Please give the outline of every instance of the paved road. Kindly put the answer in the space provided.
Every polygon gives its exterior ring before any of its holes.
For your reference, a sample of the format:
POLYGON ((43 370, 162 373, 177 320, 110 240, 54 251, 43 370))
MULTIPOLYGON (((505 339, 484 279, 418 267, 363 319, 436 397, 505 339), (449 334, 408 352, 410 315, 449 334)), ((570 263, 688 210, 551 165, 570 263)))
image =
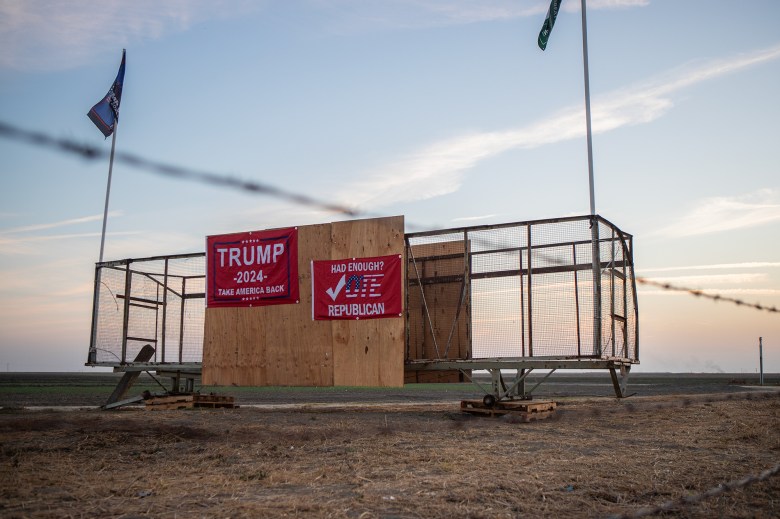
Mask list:
MULTIPOLYGON (((479 377, 476 384, 414 384, 398 388, 278 388, 196 387, 202 391, 234 396, 238 404, 334 403, 359 402, 415 403, 453 401, 482 397, 491 385, 488 377, 479 377)), ((99 406, 105 402, 119 378, 119 374, 94 372, 87 373, 0 373, 0 407, 55 406, 99 406)), ((656 374, 633 373, 629 378, 628 393, 640 396, 714 394, 736 393, 750 391, 780 389, 780 374, 765 375, 766 388, 757 387, 758 376, 753 374, 656 374)), ((608 372, 591 373, 555 373, 533 391, 534 398, 599 397, 611 398, 615 395, 608 372)), ((139 395, 144 389, 158 394, 164 389, 151 377, 144 375, 130 391, 129 396, 139 395)), ((526 391, 531 390, 542 376, 530 376, 526 385, 526 391)), ((165 378, 160 383, 169 384, 165 378)))

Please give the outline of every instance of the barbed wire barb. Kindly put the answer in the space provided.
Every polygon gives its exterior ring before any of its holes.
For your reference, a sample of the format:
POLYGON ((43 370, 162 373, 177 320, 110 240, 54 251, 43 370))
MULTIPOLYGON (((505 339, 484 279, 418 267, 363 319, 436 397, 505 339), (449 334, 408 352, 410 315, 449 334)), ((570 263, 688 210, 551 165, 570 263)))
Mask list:
POLYGON ((662 282, 652 280, 642 277, 636 277, 636 282, 641 284, 653 286, 666 290, 675 291, 686 292, 694 296, 710 299, 717 302, 722 301, 732 303, 738 306, 744 306, 763 311, 774 313, 780 313, 776 307, 770 307, 756 303, 749 303, 742 300, 725 296, 718 294, 711 294, 699 289, 695 289, 677 286, 662 282))
POLYGON ((774 466, 756 475, 750 475, 738 480, 720 484, 699 494, 683 497, 669 501, 654 507, 646 507, 631 513, 627 513, 609 516, 608 519, 635 519, 672 511, 697 504, 709 498, 716 497, 726 492, 745 487, 752 484, 764 481, 780 473, 780 462, 774 466))
MULTIPOLYGON (((131 153, 120 152, 115 154, 115 160, 132 167, 166 176, 191 180, 270 196, 300 205, 313 207, 353 217, 366 216, 352 208, 318 199, 301 193, 290 191, 271 185, 210 172, 206 172, 150 160, 131 153)), ((95 146, 80 143, 67 139, 55 138, 41 132, 25 130, 0 121, 0 136, 38 146, 56 149, 91 160, 109 157, 107 152, 95 146)))
MULTIPOLYGON (((120 152, 115 155, 115 160, 132 167, 169 177, 178 178, 260 194, 284 200, 299 205, 312 207, 352 217, 370 217, 375 215, 330 202, 325 201, 297 192, 288 190, 272 185, 216 173, 196 170, 185 167, 155 161, 130 153, 120 152)), ((26 130, 0 121, 0 137, 28 143, 36 146, 45 147, 76 155, 88 160, 107 158, 109 154, 100 148, 66 139, 53 137, 42 132, 26 130)), ((716 301, 725 301, 734 304, 772 313, 780 313, 777 307, 770 307, 755 303, 748 303, 742 300, 721 295, 708 293, 701 290, 675 286, 668 283, 657 282, 643 277, 634 277, 637 283, 658 287, 664 290, 686 292, 694 296, 706 298, 716 301)), ((425 227, 406 222, 408 227, 425 227)))

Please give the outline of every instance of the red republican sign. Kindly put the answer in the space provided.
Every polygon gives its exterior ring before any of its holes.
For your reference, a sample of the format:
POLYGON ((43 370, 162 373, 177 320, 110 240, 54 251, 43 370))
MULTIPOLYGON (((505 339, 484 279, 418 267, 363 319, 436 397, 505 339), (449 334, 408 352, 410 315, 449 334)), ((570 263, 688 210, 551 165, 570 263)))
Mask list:
POLYGON ((207 237, 207 273, 206 277, 207 307, 246 307, 279 304, 298 303, 299 297, 297 236, 297 228, 237 233, 207 237))
POLYGON ((350 320, 401 317, 403 309, 402 302, 402 257, 397 255, 337 260, 312 261, 313 313, 313 320, 350 320))

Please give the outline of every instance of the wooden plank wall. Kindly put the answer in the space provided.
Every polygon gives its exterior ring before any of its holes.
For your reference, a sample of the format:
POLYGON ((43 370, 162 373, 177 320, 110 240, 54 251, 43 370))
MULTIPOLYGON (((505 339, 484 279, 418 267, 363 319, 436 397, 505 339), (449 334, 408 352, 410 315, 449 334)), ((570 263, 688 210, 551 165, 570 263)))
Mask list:
MULTIPOLYGON (((356 321, 331 321, 333 330, 334 385, 354 385, 403 386, 405 330, 404 318, 390 319, 372 319, 356 321)), ((404 226, 403 217, 399 217, 335 223, 331 226, 332 247, 330 259, 377 256, 396 254, 404 255, 404 226)), ((402 271, 402 281, 406 277, 402 271)))
POLYGON ((327 386, 338 385, 401 386, 403 381, 404 322, 402 318, 349 321, 313 321, 311 315, 311 260, 317 260, 404 254, 404 222, 402 216, 305 226, 298 227, 299 303, 251 308, 206 308, 203 354, 203 384, 210 385, 266 386, 327 386))
MULTIPOLYGON (((462 276, 467 272, 464 241, 452 241, 439 243, 415 245, 412 250, 417 266, 416 272, 410 255, 407 260, 410 283, 408 287, 409 343, 406 357, 410 360, 419 360, 440 358, 455 359, 471 359, 471 339, 469 327, 471 319, 469 285, 465 287, 466 292, 461 305, 462 280, 446 281, 441 278, 462 276), (429 324, 423 304, 423 293, 431 318, 429 324), (415 281, 418 273, 423 282, 423 292, 415 281)), ((405 382, 456 382, 464 380, 459 371, 414 371, 406 373, 405 382)))

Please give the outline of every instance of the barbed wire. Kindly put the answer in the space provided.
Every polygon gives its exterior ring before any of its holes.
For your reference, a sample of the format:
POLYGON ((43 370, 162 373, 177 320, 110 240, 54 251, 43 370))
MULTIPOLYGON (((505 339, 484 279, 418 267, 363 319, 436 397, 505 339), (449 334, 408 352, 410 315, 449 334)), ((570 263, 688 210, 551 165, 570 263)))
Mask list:
MULTIPOLYGON (((719 301, 728 302, 736 305, 773 313, 780 313, 780 309, 773 306, 771 307, 757 303, 750 303, 736 298, 710 293, 700 289, 696 289, 678 286, 638 276, 634 276, 635 281, 640 284, 658 287, 665 290, 681 292, 685 292, 696 297, 703 297, 717 302, 719 301)), ((494 247, 500 249, 504 247, 504 245, 488 239, 469 236, 469 240, 487 247, 494 247)), ((537 251, 536 255, 542 258, 550 265, 563 266, 568 263, 555 257, 537 251)))
MULTIPOLYGON (((754 475, 749 475, 740 479, 717 485, 698 494, 691 495, 668 501, 656 506, 642 508, 632 512, 610 515, 607 519, 637 519, 696 505, 707 499, 718 496, 726 492, 745 487, 749 485, 763 481, 780 474, 780 462, 773 467, 754 475)), ((754 401, 780 398, 780 392, 773 391, 754 392, 733 393, 724 395, 692 395, 682 396, 673 401, 645 403, 641 402, 633 403, 618 400, 621 404, 621 411, 629 414, 633 413, 646 412, 654 413, 670 409, 677 410, 681 407, 685 408, 695 405, 708 405, 713 403, 744 400, 754 401)), ((572 417, 590 415, 597 418, 604 412, 598 408, 587 410, 567 410, 554 419, 565 420, 572 417)))
MULTIPOLYGON (((696 289, 678 286, 638 276, 634 276, 635 281, 640 284, 654 286, 665 290, 681 292, 685 292, 696 297, 701 297, 716 301, 728 302, 733 304, 771 313, 780 313, 780 308, 763 305, 759 303, 750 303, 736 298, 710 293, 700 289, 696 289)), ((487 248, 492 247, 498 249, 503 249, 505 245, 489 239, 469 235, 469 240, 482 246, 487 248)), ((547 264, 557 266, 563 266, 569 264, 559 258, 538 251, 534 254, 544 260, 547 264)))
POLYGON ((749 475, 741 479, 720 484, 701 493, 668 501, 658 506, 642 508, 639 511, 609 516, 609 519, 637 519, 665 512, 669 512, 680 508, 692 506, 712 497, 716 497, 726 492, 745 487, 760 482, 764 481, 780 473, 780 462, 774 466, 756 475, 749 475))
POLYGON ((671 284, 652 280, 642 277, 635 277, 636 282, 641 284, 659 287, 665 290, 685 292, 697 297, 701 297, 717 301, 723 301, 732 303, 738 306, 743 306, 772 313, 780 313, 776 307, 770 307, 755 303, 750 303, 734 298, 717 294, 712 294, 702 290, 676 286, 671 284))
MULTIPOLYGON (((186 167, 163 163, 125 152, 118 152, 114 154, 116 160, 132 167, 165 176, 199 182, 278 198, 296 204, 325 210, 353 217, 369 217, 373 215, 355 209, 325 201, 297 192, 287 190, 272 185, 211 172, 194 170, 186 167)), ((108 157, 109 153, 101 148, 67 139, 53 137, 42 132, 26 130, 0 121, 0 137, 15 140, 72 154, 88 160, 94 160, 108 157)), ((635 277, 637 283, 658 287, 665 290, 685 292, 697 297, 702 297, 717 301, 724 301, 734 304, 772 313, 780 313, 779 308, 766 306, 756 303, 750 303, 734 298, 655 281, 642 277, 635 277)), ((422 228, 424 227, 406 222, 411 227, 422 228)))
MULTIPOLYGON (((151 160, 134 154, 116 151, 114 159, 135 168, 166 176, 205 183, 275 197, 300 205, 317 208, 354 217, 366 215, 352 208, 317 199, 297 192, 290 191, 268 184, 238 178, 211 172, 201 171, 151 160)), ((25 130, 0 121, 0 137, 25 142, 36 146, 49 148, 76 155, 88 160, 94 160, 109 157, 110 153, 98 147, 80 143, 67 139, 53 137, 41 132, 25 130)))
MULTIPOLYGON (((774 466, 757 474, 749 475, 738 480, 723 483, 699 493, 668 501, 656 506, 643 507, 635 511, 610 515, 607 519, 637 519, 696 505, 707 499, 716 497, 726 492, 745 487, 763 481, 780 474, 780 462, 774 466)), ((638 402, 634 403, 618 400, 621 406, 621 413, 654 413, 667 410, 677 410, 695 405, 709 405, 713 403, 744 400, 755 401, 780 398, 780 391, 763 391, 755 392, 751 391, 721 395, 692 395, 678 396, 676 400, 665 402, 638 402)), ((597 418, 603 413, 612 412, 602 410, 598 407, 585 410, 563 410, 559 407, 551 420, 569 420, 576 417, 589 416, 597 418)))

